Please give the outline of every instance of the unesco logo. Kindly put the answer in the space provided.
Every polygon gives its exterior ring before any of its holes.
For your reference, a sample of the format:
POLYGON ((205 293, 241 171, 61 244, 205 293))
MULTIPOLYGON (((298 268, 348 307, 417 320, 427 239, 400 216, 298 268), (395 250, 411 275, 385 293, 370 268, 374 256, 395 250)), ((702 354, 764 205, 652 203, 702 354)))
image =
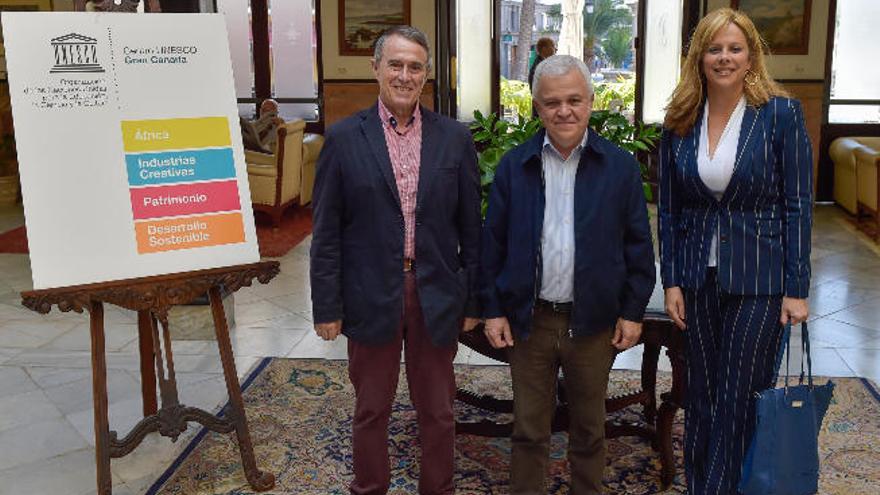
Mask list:
POLYGON ((54 50, 55 64, 49 73, 101 73, 105 71, 98 62, 97 53, 97 40, 80 34, 71 33, 51 40, 51 44, 54 50))

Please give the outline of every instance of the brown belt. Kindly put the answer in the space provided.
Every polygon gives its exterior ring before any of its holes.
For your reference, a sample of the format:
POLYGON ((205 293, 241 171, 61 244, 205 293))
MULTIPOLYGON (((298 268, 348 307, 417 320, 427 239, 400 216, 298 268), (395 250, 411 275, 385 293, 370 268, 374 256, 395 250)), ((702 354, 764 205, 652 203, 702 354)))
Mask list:
POLYGON ((411 271, 415 269, 415 260, 411 258, 404 258, 403 261, 403 272, 407 272, 411 271))

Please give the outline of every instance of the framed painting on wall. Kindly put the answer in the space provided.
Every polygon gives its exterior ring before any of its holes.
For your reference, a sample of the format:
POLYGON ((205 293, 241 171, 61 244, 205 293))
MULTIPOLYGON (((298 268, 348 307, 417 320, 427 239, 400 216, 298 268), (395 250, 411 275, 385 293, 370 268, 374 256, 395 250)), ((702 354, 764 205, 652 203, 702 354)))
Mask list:
POLYGON ((338 19, 339 23, 339 55, 372 56, 373 43, 383 32, 394 25, 410 24, 410 0, 342 0, 338 3, 339 7, 338 19))
POLYGON ((791 55, 808 55, 810 20, 811 0, 777 0, 770 2, 763 0, 731 0, 731 7, 747 14, 753 21, 762 37, 766 40, 772 54, 791 55))

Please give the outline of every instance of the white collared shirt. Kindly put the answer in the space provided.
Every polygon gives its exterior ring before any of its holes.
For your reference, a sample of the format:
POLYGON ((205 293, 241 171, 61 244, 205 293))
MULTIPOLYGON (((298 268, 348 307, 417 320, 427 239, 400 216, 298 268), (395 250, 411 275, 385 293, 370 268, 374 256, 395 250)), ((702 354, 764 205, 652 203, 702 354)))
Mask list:
POLYGON ((563 159, 561 155, 545 135, 542 151, 542 164, 544 180, 545 204, 542 237, 542 277, 539 298, 555 302, 571 302, 573 298, 574 264, 575 254, 574 223, 574 198, 575 178, 582 151, 587 142, 588 132, 586 132, 580 144, 576 146, 567 159, 563 159))
MULTIPOLYGON (((730 117, 716 146, 714 156, 709 157, 708 131, 708 116, 709 112, 708 99, 704 105, 702 124, 697 162, 699 175, 702 181, 717 200, 721 199, 731 179, 735 167, 737 150, 742 122, 746 106, 746 97, 742 96, 730 117)), ((718 226, 716 226, 708 259, 707 266, 713 267, 717 266, 717 255, 719 236, 718 226)))

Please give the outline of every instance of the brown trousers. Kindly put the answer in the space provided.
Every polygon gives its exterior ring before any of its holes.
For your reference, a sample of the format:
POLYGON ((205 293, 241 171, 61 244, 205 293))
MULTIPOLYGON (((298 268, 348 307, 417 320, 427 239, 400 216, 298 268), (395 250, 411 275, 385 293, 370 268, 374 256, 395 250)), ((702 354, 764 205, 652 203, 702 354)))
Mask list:
POLYGON ((609 373, 617 351, 611 344, 613 329, 587 336, 569 337, 569 315, 536 308, 531 333, 527 339, 516 341, 509 354, 514 396, 514 429, 512 437, 511 495, 543 495, 547 493, 545 482, 548 465, 552 418, 557 402, 557 383, 560 367, 563 373, 570 418, 568 457, 571 469, 571 491, 572 495, 601 494, 605 462, 605 400, 609 373))

